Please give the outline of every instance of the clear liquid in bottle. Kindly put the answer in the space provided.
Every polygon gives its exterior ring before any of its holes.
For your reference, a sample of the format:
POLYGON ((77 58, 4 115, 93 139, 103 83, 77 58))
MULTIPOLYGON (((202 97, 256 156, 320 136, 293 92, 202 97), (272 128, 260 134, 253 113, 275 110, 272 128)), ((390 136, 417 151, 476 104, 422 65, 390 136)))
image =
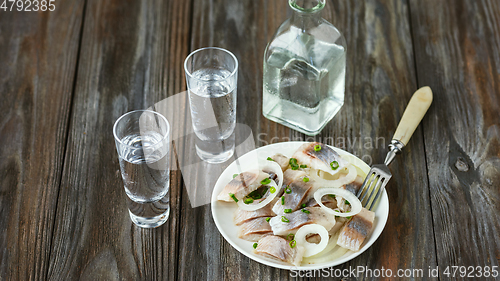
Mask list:
MULTIPOLYGON (((342 43, 343 39, 338 31, 330 24, 322 19, 317 20, 318 24, 313 24, 309 31, 294 25, 293 18, 284 23, 266 49, 264 60, 263 95, 263 113, 265 117, 308 135, 317 135, 340 109, 344 102, 346 63, 346 50, 342 43), (324 31, 330 29, 329 36, 318 36, 318 31, 324 31), (328 38, 330 42, 321 39, 328 38)), ((303 19, 300 23, 304 23, 303 19)))

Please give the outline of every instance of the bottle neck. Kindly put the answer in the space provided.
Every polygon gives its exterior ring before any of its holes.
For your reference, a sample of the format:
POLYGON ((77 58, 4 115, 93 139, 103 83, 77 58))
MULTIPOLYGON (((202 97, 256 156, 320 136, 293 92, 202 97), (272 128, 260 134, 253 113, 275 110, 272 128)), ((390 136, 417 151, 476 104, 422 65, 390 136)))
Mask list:
POLYGON ((289 4, 293 11, 291 19, 291 23, 304 30, 308 28, 317 26, 321 21, 321 12, 325 5, 325 0, 289 0, 289 4))

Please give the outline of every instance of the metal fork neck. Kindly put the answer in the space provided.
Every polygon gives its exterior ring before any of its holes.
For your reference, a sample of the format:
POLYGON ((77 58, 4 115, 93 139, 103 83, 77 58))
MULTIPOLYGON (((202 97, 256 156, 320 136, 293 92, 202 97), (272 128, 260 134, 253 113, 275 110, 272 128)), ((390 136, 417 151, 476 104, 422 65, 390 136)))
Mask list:
POLYGON ((394 159, 396 155, 402 151, 402 149, 405 145, 401 142, 399 140, 393 139, 389 145, 389 147, 390 151, 388 153, 384 162, 387 167, 394 159))

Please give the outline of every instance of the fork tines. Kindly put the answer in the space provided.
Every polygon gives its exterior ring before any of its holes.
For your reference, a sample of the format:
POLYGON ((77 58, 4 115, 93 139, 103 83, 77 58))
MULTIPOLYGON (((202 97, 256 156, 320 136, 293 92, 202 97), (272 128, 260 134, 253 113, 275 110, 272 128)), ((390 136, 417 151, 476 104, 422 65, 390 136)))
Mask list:
POLYGON ((392 176, 387 166, 383 165, 374 165, 371 169, 364 181, 362 186, 358 192, 357 196, 363 205, 366 209, 371 210, 375 207, 380 198, 383 191, 389 180, 392 176))

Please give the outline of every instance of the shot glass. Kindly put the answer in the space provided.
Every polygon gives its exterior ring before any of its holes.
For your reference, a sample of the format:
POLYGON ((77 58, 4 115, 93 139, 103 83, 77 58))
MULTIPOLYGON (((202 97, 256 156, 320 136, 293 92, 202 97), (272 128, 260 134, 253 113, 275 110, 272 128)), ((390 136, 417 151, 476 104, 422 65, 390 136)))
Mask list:
POLYGON ((190 54, 185 61, 184 66, 188 90, 192 121, 192 125, 195 133, 198 138, 195 145, 197 155, 203 160, 210 163, 221 163, 231 158, 234 152, 234 138, 232 134, 234 130, 236 121, 236 114, 238 63, 237 58, 230 52, 221 48, 209 47, 196 50, 190 54))
POLYGON ((122 115, 114 124, 113 131, 119 159, 120 168, 125 190, 130 217, 133 223, 140 227, 147 228, 152 228, 160 226, 168 220, 170 209, 169 199, 170 151, 170 125, 164 116, 156 112, 148 110, 135 110, 122 115))

